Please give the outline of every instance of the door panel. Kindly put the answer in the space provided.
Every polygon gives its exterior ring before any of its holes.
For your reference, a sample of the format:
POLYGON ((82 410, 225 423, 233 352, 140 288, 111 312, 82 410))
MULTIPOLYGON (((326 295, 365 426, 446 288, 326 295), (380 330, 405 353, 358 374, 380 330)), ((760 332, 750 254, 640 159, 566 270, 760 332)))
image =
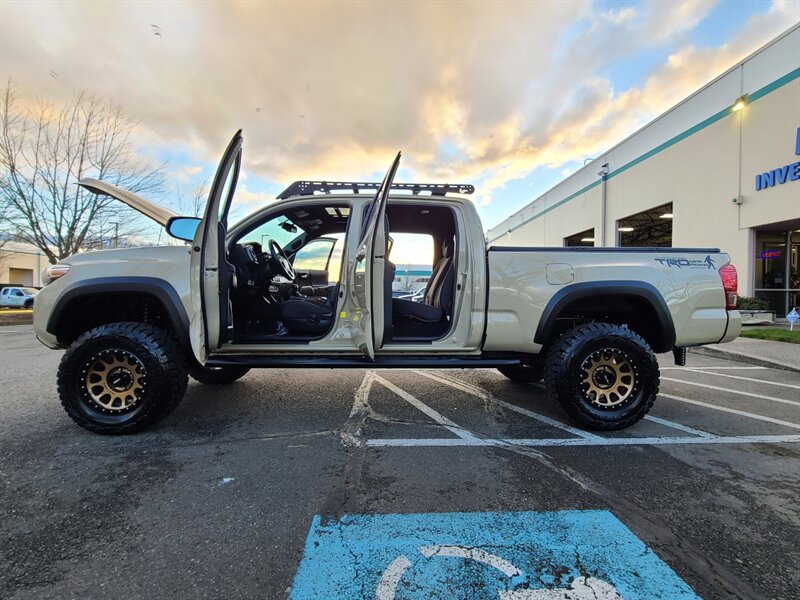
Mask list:
POLYGON ((203 219, 192 242, 190 280, 193 311, 190 326, 190 339, 194 354, 199 362, 204 363, 208 356, 227 340, 232 330, 231 306, 229 294, 233 268, 226 258, 225 240, 227 217, 235 190, 241 161, 242 136, 240 130, 234 136, 227 147, 214 178, 203 219))
POLYGON ((352 331, 354 342, 365 355, 374 361, 376 348, 380 348, 383 343, 385 314, 383 301, 384 287, 384 267, 386 256, 387 233, 384 226, 386 203, 394 176, 395 176, 402 153, 398 153, 376 194, 370 206, 362 227, 362 235, 351 271, 351 298, 356 314, 354 318, 355 326, 352 331))
POLYGON ((296 283, 300 286, 327 287, 329 280, 329 270, 295 270, 296 278, 296 283))

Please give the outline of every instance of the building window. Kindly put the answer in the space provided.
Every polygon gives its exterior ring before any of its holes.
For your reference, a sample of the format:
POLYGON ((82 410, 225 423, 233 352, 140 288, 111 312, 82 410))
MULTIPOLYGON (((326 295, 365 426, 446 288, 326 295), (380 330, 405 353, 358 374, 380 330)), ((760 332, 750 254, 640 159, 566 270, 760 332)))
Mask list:
POLYGON ((566 247, 595 246, 595 239, 594 228, 592 228, 565 238, 564 239, 564 246, 566 247))
POLYGON ((777 317, 782 318, 794 308, 800 307, 800 230, 794 229, 800 225, 800 220, 787 223, 791 227, 784 231, 776 230, 756 230, 755 283, 755 296, 768 302, 771 310, 775 311, 777 317))
POLYGON ((672 230, 673 204, 669 203, 623 218, 617 222, 618 245, 622 247, 672 247, 672 230))

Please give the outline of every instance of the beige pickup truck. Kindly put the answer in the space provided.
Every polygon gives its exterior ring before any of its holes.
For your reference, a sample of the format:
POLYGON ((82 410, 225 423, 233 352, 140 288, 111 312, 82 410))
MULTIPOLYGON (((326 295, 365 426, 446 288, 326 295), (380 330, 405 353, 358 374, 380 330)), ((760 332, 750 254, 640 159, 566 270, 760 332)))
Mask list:
POLYGON ((204 383, 231 383, 252 368, 495 368, 514 382, 544 382, 552 398, 582 427, 607 430, 627 427, 643 417, 656 399, 660 373, 654 353, 673 352, 681 365, 688 346, 731 341, 740 332, 736 274, 728 256, 716 249, 626 248, 488 247, 473 202, 458 196, 472 193, 472 186, 393 184, 400 157, 399 153, 382 183, 295 182, 276 201, 236 223, 228 223, 242 157, 241 131, 232 138, 216 173, 203 219, 181 217, 134 194, 95 179, 80 182, 92 192, 114 196, 164 225, 169 233, 189 245, 102 251, 75 255, 46 270, 47 286, 36 296, 34 315, 36 336, 50 348, 67 348, 58 371, 58 392, 65 411, 82 427, 101 434, 131 434, 169 415, 186 392, 187 374, 204 383), (431 276, 420 302, 391 296, 395 267, 391 261, 392 234, 427 234, 435 241, 431 276))

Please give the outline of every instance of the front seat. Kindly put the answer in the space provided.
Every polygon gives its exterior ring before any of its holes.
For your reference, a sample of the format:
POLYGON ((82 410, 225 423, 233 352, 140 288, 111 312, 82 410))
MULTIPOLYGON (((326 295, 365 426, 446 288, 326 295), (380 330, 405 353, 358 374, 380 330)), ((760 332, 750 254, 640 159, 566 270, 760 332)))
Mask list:
MULTIPOLYGON (((336 298, 295 295, 278 304, 278 317, 290 331, 317 334, 326 333, 332 324, 336 298)), ((391 286, 395 276, 395 265, 388 260, 389 226, 388 217, 384 217, 384 228, 387 245, 383 277, 384 281, 384 342, 392 340, 392 317, 391 286)))
POLYGON ((414 302, 409 300, 397 298, 393 299, 393 316, 407 318, 422 323, 438 323, 444 321, 451 309, 452 305, 455 281, 455 273, 453 252, 454 248, 454 238, 448 238, 443 241, 441 257, 433 267, 431 277, 426 288, 423 302, 414 302))
POLYGON ((293 296, 277 305, 278 318, 291 332, 300 332, 312 334, 321 334, 326 332, 330 327, 332 323, 334 308, 331 302, 325 297, 315 297, 293 296))

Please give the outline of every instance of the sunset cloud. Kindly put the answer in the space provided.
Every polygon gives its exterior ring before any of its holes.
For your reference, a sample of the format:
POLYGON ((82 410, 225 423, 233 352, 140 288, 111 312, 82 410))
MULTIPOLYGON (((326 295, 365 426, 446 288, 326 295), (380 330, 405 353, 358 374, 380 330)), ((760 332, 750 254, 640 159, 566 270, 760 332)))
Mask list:
MULTIPOLYGON (((558 169, 609 148, 800 18, 797 2, 777 1, 720 47, 694 46, 689 34, 714 10, 715 2, 645 2, 602 10, 587 2, 371 3, 29 3, 6 1, 0 7, 0 72, 14 80, 22 96, 59 103, 81 89, 112 98, 140 122, 136 133, 143 148, 176 149, 191 156, 192 164, 177 166, 176 180, 185 181, 213 167, 231 134, 240 127, 245 133, 245 166, 249 175, 280 186, 300 178, 378 178, 399 149, 405 157, 398 180, 445 180, 477 183, 477 203, 486 206, 509 182, 527 177, 538 168, 558 169), (616 64, 648 51, 664 52, 664 59, 634 85, 620 90, 607 71, 616 64)), ((243 200, 257 204, 274 198, 249 181, 241 190, 243 200)))

